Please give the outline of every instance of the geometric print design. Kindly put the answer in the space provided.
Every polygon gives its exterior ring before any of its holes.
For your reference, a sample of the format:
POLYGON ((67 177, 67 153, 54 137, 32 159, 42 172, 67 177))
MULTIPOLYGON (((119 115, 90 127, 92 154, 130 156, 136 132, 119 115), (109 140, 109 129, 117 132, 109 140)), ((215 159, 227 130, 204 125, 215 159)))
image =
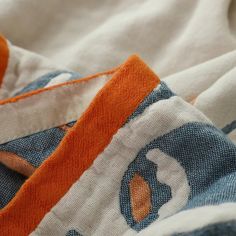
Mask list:
POLYGON ((77 230, 73 229, 72 229, 68 231, 65 236, 82 236, 77 230))
MULTIPOLYGON (((40 132, 21 138, 0 145, 0 160, 4 155, 5 159, 7 157, 10 159, 13 155, 21 161, 27 161, 33 168, 37 168, 52 154, 60 143, 67 131, 73 126, 75 122, 70 122, 70 123, 61 127, 57 127, 53 128, 40 132)), ((26 179, 27 178, 23 175, 6 167, 0 163, 0 169, 3 169, 5 171, 1 171, 1 175, 0 184, 2 186, 1 190, 7 190, 1 192, 1 200, 0 209, 7 205, 14 196, 26 179)))
POLYGON ((128 119, 126 123, 127 123, 134 118, 143 113, 146 108, 151 105, 159 101, 163 100, 168 99, 173 96, 175 96, 175 95, 167 86, 163 81, 161 81, 158 87, 154 90, 146 97, 145 98, 138 107, 128 119))
POLYGON ((236 129, 236 120, 232 121, 230 124, 226 125, 223 129, 222 127, 222 131, 226 134, 229 134, 230 133, 234 130, 236 129))
MULTIPOLYGON (((61 127, 57 127, 53 128, 40 132, 21 138, 0 145, 0 160, 2 156, 7 157, 10 159, 13 155, 21 161, 27 161, 32 167, 37 168, 52 154, 60 143, 63 138, 68 130, 73 126, 75 122, 71 122, 61 127)), ((0 168, 5 169, 1 173, 0 185, 4 188, 0 189, 9 189, 9 190, 1 192, 1 200, 0 209, 7 205, 14 196, 26 179, 27 178, 23 175, 6 167, 0 163, 0 168), (12 176, 15 176, 15 180, 14 180, 12 176)))
POLYGON ((20 188, 23 183, 25 182, 26 178, 26 177, 21 174, 14 171, 8 168, 4 165, 0 163, 0 197, 1 195, 0 202, 0 209, 1 209, 9 203, 10 201, 15 195, 20 188))
POLYGON ((147 153, 152 150, 157 149, 176 160, 184 168, 190 188, 190 191, 187 204, 181 209, 183 210, 206 205, 218 204, 232 201, 236 201, 236 184, 236 147, 230 140, 226 139, 224 135, 221 131, 210 125, 197 122, 193 122, 185 124, 178 128, 174 129, 168 133, 156 138, 139 151, 138 155, 129 165, 123 177, 120 192, 120 205, 121 211, 127 222, 130 227, 137 231, 146 227, 159 217, 158 210, 172 198, 170 186, 159 182, 156 178, 159 166, 153 162, 147 159, 147 153))
POLYGON ((161 206, 168 202, 171 198, 171 191, 170 187, 165 184, 159 182, 156 177, 156 174, 158 170, 158 166, 153 162, 146 158, 147 151, 150 149, 142 148, 135 159, 128 167, 128 169, 125 173, 122 180, 120 194, 120 203, 121 211, 130 227, 137 231, 139 231, 147 226, 158 218, 158 212, 161 206))
POLYGON ((0 145, 0 153, 1 155, 1 151, 12 153, 13 153, 20 157, 24 159, 36 168, 40 166, 43 161, 52 153, 59 144, 65 134, 65 131, 59 128, 52 128, 47 130, 36 133, 25 137, 19 138, 9 142, 0 145))
MULTIPOLYGON (((152 222, 158 218, 158 211, 163 204, 167 202, 171 199, 171 194, 170 187, 166 185, 159 182, 156 177, 156 173, 158 168, 156 164, 146 158, 145 153, 141 150, 134 161, 130 165, 128 169, 123 178, 121 186, 120 197, 121 212, 125 217, 127 222, 131 227, 137 231, 139 231, 147 226, 152 222)), ((175 95, 167 86, 164 82, 161 82, 158 87, 149 94, 142 102, 139 106, 134 112, 128 119, 126 123, 143 113, 147 107, 161 100, 169 99, 171 97, 175 95)))

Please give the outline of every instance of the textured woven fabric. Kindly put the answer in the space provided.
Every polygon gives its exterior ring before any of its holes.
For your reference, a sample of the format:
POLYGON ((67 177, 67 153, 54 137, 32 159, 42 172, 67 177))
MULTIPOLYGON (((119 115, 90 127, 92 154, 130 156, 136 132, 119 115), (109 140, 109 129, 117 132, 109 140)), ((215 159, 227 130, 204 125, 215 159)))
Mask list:
MULTIPOLYGON (((0 118, 5 124, 0 124, 1 130, 0 140, 9 140, 0 144, 0 190, 1 198, 0 223, 1 235, 64 236, 112 235, 116 236, 151 235, 173 235, 229 234, 234 233, 234 226, 236 218, 236 160, 234 109, 230 111, 228 117, 214 116, 211 109, 206 109, 206 100, 203 96, 185 101, 168 87, 169 80, 162 81, 136 56, 132 56, 124 64, 113 70, 85 78, 80 78, 78 74, 62 69, 48 71, 33 80, 35 73, 32 72, 30 81, 19 79, 19 88, 11 87, 5 79, 2 94, 6 99, 0 101, 0 118)), ((11 56, 16 51, 10 47, 10 61, 6 69, 6 80, 13 65, 17 65, 22 51, 18 55, 17 60, 11 56)), ((228 110, 229 100, 235 94, 229 93, 214 110, 218 115, 224 100, 228 110)), ((35 59, 40 70, 45 61, 37 57, 26 55, 35 59)), ((231 75, 225 88, 233 87, 234 83, 231 75)), ((6 41, 1 41, 0 50, 3 46, 6 54, 6 41)), ((1 67, 6 66, 4 62, 1 67)))
MULTIPOLYGON (((166 94, 172 94, 171 91, 163 93, 163 83, 145 98, 134 113, 128 118, 128 122, 119 130, 105 150, 98 157, 93 165, 72 187, 54 208, 45 217, 32 235, 56 235, 74 227, 78 228, 82 235, 109 235, 110 231, 114 235, 135 235, 138 231, 142 236, 142 230, 147 229, 160 221, 164 223, 170 216, 183 212, 189 209, 196 209, 207 206, 235 202, 236 146, 219 130, 212 125, 210 121, 199 112, 187 104, 176 96, 166 96, 166 94), (61 225, 57 230, 56 225, 61 225)), ((158 235, 166 235, 161 231, 157 229, 158 235)), ((183 230, 185 226, 180 223, 179 227, 183 230)), ((165 91, 169 90, 165 85, 165 91)))
MULTIPOLYGON (((52 128, 44 131, 20 138, 11 141, 0 145, 0 155, 11 156, 12 154, 16 156, 20 159, 24 159, 35 168, 39 167, 51 154, 54 151, 61 141, 68 129, 72 127, 75 122, 71 122, 63 126, 52 128)), ((1 175, 0 182, 0 193, 1 199, 0 204, 0 208, 6 206, 15 195, 22 185, 27 177, 4 166, 0 163, 1 167, 0 175, 1 175)), ((15 94, 16 96, 22 94, 45 87, 48 83, 53 81, 56 77, 65 74, 71 75, 66 79, 69 81, 80 78, 79 73, 75 73, 64 71, 55 71, 47 74, 38 78, 33 82, 28 85, 19 92, 15 94)))
POLYGON ((10 202, 10 201, 15 195, 22 185, 26 179, 26 177, 16 172, 9 169, 0 163, 0 197, 1 195, 0 202, 0 208, 2 208, 10 202))
POLYGON ((49 82, 53 81, 56 78, 61 75, 67 75, 68 73, 69 77, 64 81, 68 81, 81 78, 81 76, 80 74, 75 72, 61 71, 54 71, 49 73, 48 73, 42 76, 26 86, 22 90, 15 94, 15 96, 32 91, 38 89, 42 88, 49 84, 49 82))

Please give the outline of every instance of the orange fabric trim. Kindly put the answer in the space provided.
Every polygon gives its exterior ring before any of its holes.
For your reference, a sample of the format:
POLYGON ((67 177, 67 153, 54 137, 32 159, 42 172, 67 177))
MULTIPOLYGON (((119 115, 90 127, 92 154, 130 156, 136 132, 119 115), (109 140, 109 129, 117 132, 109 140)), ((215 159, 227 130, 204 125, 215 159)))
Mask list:
POLYGON ((68 125, 65 124, 58 127, 59 128, 64 131, 66 132, 70 129, 73 128, 68 125))
POLYGON ((151 190, 148 184, 143 177, 137 174, 136 173, 130 182, 129 186, 130 190, 131 202, 133 218, 134 218, 136 222, 140 222, 146 218, 144 217, 147 217, 151 210, 151 190))
POLYGON ((9 55, 9 51, 8 47, 7 42, 5 39, 5 38, 0 35, 0 87, 1 87, 3 80, 4 75, 7 67, 9 55))
POLYGON ((78 180, 85 170, 89 168, 95 159, 104 149, 110 142, 113 136, 137 107, 140 103, 158 84, 159 80, 155 74, 136 56, 131 56, 128 61, 117 70, 113 76, 99 92, 91 103, 89 107, 73 127, 67 134, 57 149, 35 172, 25 183, 15 197, 5 208, 0 211, 0 222, 1 236, 16 235, 26 236, 35 229, 45 215, 63 196, 69 189, 74 182, 78 180))
POLYGON ((9 98, 3 99, 5 100, 0 100, 0 105, 4 105, 8 103, 13 103, 26 98, 48 91, 56 89, 63 86, 68 86, 79 83, 85 82, 96 78, 101 76, 114 74, 114 73, 118 68, 104 72, 95 74, 91 76, 83 78, 77 80, 69 81, 55 85, 48 87, 35 90, 24 94, 9 98))
POLYGON ((28 177, 32 175, 36 169, 35 167, 34 167, 29 163, 25 160, 23 159, 19 156, 13 153, 4 151, 0 151, 0 163, 4 164, 4 165, 13 170, 19 173, 28 177))

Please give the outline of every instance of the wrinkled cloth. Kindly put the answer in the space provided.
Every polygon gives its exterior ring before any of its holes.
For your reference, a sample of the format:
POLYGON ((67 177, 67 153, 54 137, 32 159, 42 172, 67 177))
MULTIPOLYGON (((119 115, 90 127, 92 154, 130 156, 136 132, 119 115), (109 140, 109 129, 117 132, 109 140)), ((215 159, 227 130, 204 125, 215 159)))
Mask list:
POLYGON ((236 235, 236 107, 236 69, 236 5, 234 1, 184 1, 96 1, 14 1, 3 2, 0 13, 0 67, 0 235, 66 236, 107 235, 236 235), (124 64, 120 65, 132 53, 138 53, 158 75, 136 56, 131 56, 124 64))

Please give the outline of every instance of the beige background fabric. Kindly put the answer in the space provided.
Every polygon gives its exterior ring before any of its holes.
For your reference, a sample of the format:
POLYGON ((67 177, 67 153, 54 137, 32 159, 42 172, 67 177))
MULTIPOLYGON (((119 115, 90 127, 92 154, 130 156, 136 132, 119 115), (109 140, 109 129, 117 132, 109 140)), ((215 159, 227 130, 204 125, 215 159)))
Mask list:
MULTIPOLYGON (((236 119, 235 101, 236 97, 236 49, 236 1, 230 0, 134 0, 105 0, 101 1, 89 0, 0 0, 0 31, 13 45, 10 54, 13 59, 9 65, 0 96, 7 97, 15 85, 24 86, 27 80, 31 81, 42 74, 58 68, 64 68, 77 71, 85 76, 94 73, 109 69, 120 64, 131 54, 136 53, 140 55, 169 86, 172 90, 203 112, 218 128, 222 128, 236 119), (16 75, 15 68, 19 68, 16 75)), ((44 219, 36 230, 35 235, 42 230, 49 233, 53 225, 59 223, 54 215, 65 208, 74 209, 74 205, 66 205, 70 196, 74 197, 79 183, 75 183, 72 189, 67 194, 44 219)), ((123 218, 116 224, 117 230, 125 231, 127 227, 123 218)), ((84 232, 102 232, 103 227, 98 228, 83 228, 84 232)), ((93 222, 93 218, 86 218, 82 209, 79 213, 85 217, 80 219, 81 225, 87 220, 93 222)), ((90 217, 100 217, 94 211, 99 208, 89 208, 90 217)), ((118 204, 116 200, 107 199, 118 209, 118 204)), ((235 131, 228 136, 236 142, 236 136, 235 131)), ((85 188, 80 186, 80 194, 85 196, 85 188)), ((68 226, 72 223, 69 217, 64 217, 68 226)), ((61 226, 57 229, 64 233, 68 229, 61 226)), ((77 204, 83 204, 84 199, 75 199, 77 204)), ((162 117, 160 124, 165 124, 167 117, 162 117)), ((100 180, 94 175, 92 184, 100 180)), ((118 192, 118 187, 113 186, 113 193, 118 192)), ((119 169, 115 168, 117 176, 121 176, 119 169)), ((102 186, 97 194, 104 194, 102 186)), ((98 204, 96 196, 92 196, 96 199, 91 203, 98 204)), ((189 104, 185 104, 189 110, 193 109, 189 104)), ((110 218, 104 218, 104 221, 110 222, 110 218)), ((160 117, 163 113, 158 113, 155 117, 160 117)), ((159 224, 150 231, 158 229, 159 224)), ((157 124, 153 127, 161 129, 157 124)), ((157 119, 151 119, 158 124, 157 119)), ((126 168, 127 164, 120 167, 126 168)), ((111 179, 107 178, 107 182, 111 179)))
POLYGON ((0 31, 15 45, 40 54, 63 66, 80 72, 85 75, 113 67, 123 62, 129 54, 138 53, 162 78, 185 69, 217 57, 234 50, 236 46, 236 20, 235 13, 236 5, 235 1, 225 0, 167 0, 163 1, 151 0, 105 0, 101 1, 89 0, 75 0, 71 1, 57 0, 1 0, 0 17, 0 31))
MULTIPOLYGON (((35 70, 39 75, 43 68, 66 68, 70 70, 75 70, 85 76, 89 74, 109 69, 120 64, 131 54, 135 53, 139 54, 169 86, 175 92, 189 102, 195 100, 193 104, 212 120, 217 127, 222 128, 229 124, 236 119, 236 109, 233 108, 235 103, 236 75, 236 32, 236 1, 224 0, 167 0, 163 1, 151 0, 105 0, 101 1, 87 0, 75 0, 71 1, 57 0, 7 0, 0 0, 1 4, 0 13, 0 30, 16 48, 20 52, 17 47, 26 49, 23 57, 29 59, 15 63, 17 68, 20 64, 21 71, 11 80, 5 79, 0 95, 5 98, 9 93, 9 84, 22 86, 34 78, 35 70), (40 61, 33 71, 27 65, 35 61, 40 61)), ((230 135, 233 140, 236 135, 230 135)))

